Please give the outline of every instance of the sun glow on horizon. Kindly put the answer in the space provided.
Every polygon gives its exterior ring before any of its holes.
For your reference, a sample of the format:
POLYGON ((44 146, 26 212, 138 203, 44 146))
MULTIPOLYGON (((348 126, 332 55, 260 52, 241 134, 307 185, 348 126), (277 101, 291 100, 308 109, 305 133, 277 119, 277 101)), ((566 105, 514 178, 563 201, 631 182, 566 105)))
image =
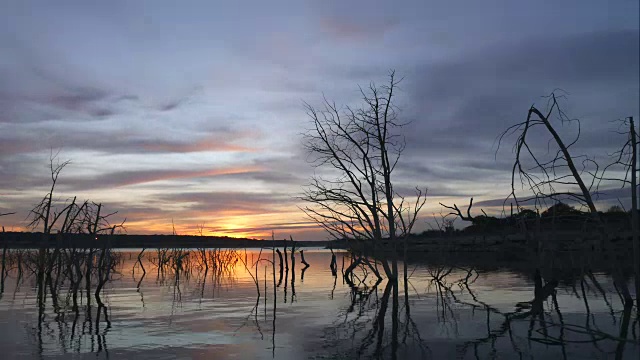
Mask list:
POLYGON ((312 238, 322 239, 326 237, 323 230, 312 222, 308 221, 301 212, 281 210, 274 208, 274 212, 253 214, 244 212, 220 212, 200 214, 196 213, 189 214, 184 218, 172 218, 167 219, 156 217, 140 220, 133 220, 125 222, 126 234, 162 235, 174 234, 174 228, 177 235, 204 236, 213 236, 237 238, 260 239, 269 240, 274 235, 276 239, 288 238, 293 235, 294 239, 307 240, 311 234, 312 238))

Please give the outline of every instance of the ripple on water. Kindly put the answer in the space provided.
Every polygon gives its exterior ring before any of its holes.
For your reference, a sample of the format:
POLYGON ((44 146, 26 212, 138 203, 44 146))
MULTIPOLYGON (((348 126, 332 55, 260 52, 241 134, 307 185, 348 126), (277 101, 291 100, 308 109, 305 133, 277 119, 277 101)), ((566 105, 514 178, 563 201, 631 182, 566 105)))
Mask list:
MULTIPOLYGON (((162 274, 145 258, 145 278, 138 270, 132 271, 137 252, 118 265, 114 278, 106 284, 100 298, 105 307, 98 307, 94 283, 87 299, 84 281, 77 296, 78 308, 74 310, 69 281, 60 280, 55 303, 47 284, 45 302, 40 302, 35 278, 25 273, 19 284, 14 269, 8 274, 0 303, 0 350, 10 358, 39 358, 41 353, 48 358, 87 358, 106 357, 143 359, 206 358, 245 359, 274 357, 279 359, 368 357, 378 354, 389 355, 393 344, 393 330, 398 333, 398 357, 403 358, 466 358, 499 356, 509 358, 521 356, 546 359, 566 356, 577 358, 589 357, 604 358, 619 354, 621 358, 638 359, 638 323, 633 321, 627 334, 628 342, 619 342, 624 312, 615 287, 607 274, 577 276, 574 282, 561 282, 554 292, 540 303, 542 311, 531 315, 535 293, 533 275, 510 270, 481 271, 475 280, 465 283, 466 271, 454 268, 445 278, 436 281, 433 275, 438 271, 426 265, 409 265, 412 275, 406 289, 401 281, 398 287, 398 303, 394 302, 394 286, 383 281, 377 285, 371 271, 360 269, 351 281, 358 285, 353 287, 339 274, 344 253, 338 252, 339 275, 334 278, 328 267, 331 255, 328 251, 305 250, 305 259, 312 265, 304 271, 298 256, 293 277, 293 265, 280 280, 279 267, 275 267, 275 295, 271 264, 262 260, 258 269, 259 298, 254 279, 240 261, 231 267, 233 253, 227 253, 227 263, 211 264, 205 279, 203 269, 194 263, 177 277, 170 270, 162 274)), ((258 252, 248 250, 247 259, 257 259, 258 252)), ((263 251, 263 258, 269 260, 273 254, 263 251)))

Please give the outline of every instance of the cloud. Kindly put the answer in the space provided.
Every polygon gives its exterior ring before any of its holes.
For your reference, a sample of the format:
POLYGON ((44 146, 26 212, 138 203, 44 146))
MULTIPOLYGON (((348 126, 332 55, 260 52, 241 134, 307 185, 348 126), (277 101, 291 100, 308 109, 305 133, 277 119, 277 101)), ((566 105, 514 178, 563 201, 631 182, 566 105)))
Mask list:
MULTIPOLYGON (((464 54, 459 58, 416 69, 411 80, 411 96, 415 103, 424 105, 420 109, 427 109, 439 103, 439 108, 453 104, 458 110, 451 114, 455 125, 465 126, 472 125, 492 125, 523 105, 530 105, 533 101, 557 88, 561 88, 582 95, 581 88, 587 86, 597 87, 597 92, 601 94, 620 85, 626 85, 625 90, 632 88, 639 76, 638 63, 639 36, 637 31, 622 31, 615 31, 537 38, 510 43, 502 43, 464 54)), ((587 104, 591 107, 604 104, 587 104)), ((478 127, 482 132, 486 129, 478 127)))
MULTIPOLYGON (((307 162, 298 136, 306 127, 302 99, 314 103, 322 99, 322 93, 345 106, 359 103, 358 85, 383 82, 388 70, 394 68, 405 78, 398 91, 402 118, 413 121, 403 129, 408 145, 395 175, 396 190, 412 195, 413 186, 428 187, 432 197, 453 198, 476 196, 478 201, 501 198, 509 184, 512 138, 506 141, 495 159, 495 137, 508 126, 523 119, 531 103, 544 107, 542 96, 559 87, 571 93, 563 103, 569 115, 583 119, 582 140, 574 151, 602 156, 620 145, 607 120, 638 114, 639 82, 637 0, 614 5, 577 2, 522 4, 498 2, 461 4, 408 1, 397 3, 326 1, 318 2, 258 3, 251 6, 202 4, 190 8, 160 3, 142 7, 124 2, 97 7, 84 5, 0 6, 0 19, 8 30, 0 35, 0 193, 20 194, 2 202, 5 207, 23 209, 22 201, 34 198, 47 183, 46 163, 50 149, 61 147, 74 163, 62 177, 60 190, 106 201, 112 196, 123 201, 114 205, 130 211, 133 230, 164 229, 172 216, 181 227, 207 214, 255 231, 267 231, 279 222, 269 215, 285 217, 312 232, 286 194, 296 195, 314 170, 307 162)), ((541 134, 535 134, 536 151, 547 145, 541 134)), ((562 136, 572 136, 570 127, 560 128, 562 136)))
POLYGON ((70 150, 80 150, 99 151, 112 154, 151 154, 174 153, 211 152, 253 152, 259 149, 254 145, 262 136, 255 131, 249 131, 241 129, 232 129, 221 127, 205 131, 191 133, 182 129, 186 136, 182 137, 176 137, 163 131, 157 133, 151 132, 145 133, 141 130, 128 131, 120 127, 113 121, 106 121, 101 123, 79 124, 72 122, 63 122, 51 121, 37 124, 7 126, 8 131, 0 134, 0 158, 16 154, 45 151, 59 147, 70 150), (41 135, 46 134, 45 141, 41 135))
POLYGON ((356 42, 373 40, 382 37, 387 32, 393 29, 398 23, 398 21, 390 18, 370 19, 359 19, 349 18, 342 16, 337 17, 332 15, 320 19, 320 26, 322 30, 330 34, 334 37, 340 40, 346 40, 356 42))
POLYGON ((323 235, 323 232, 315 222, 297 221, 299 222, 266 224, 261 226, 253 227, 244 227, 240 229, 230 229, 215 226, 207 227, 207 230, 213 233, 226 233, 232 235, 236 233, 248 233, 255 234, 263 238, 270 238, 271 233, 274 232, 277 239, 286 238, 288 241, 288 235, 301 235, 293 240, 307 240, 322 239, 323 235))
MULTIPOLYGON (((626 188, 605 188, 600 190, 597 194, 593 194, 593 199, 596 204, 597 205, 613 203, 618 203, 618 200, 626 204, 630 204, 630 198, 631 196, 630 189, 626 188)), ((474 202, 474 206, 497 207, 507 206, 514 201, 511 199, 506 199, 506 197, 501 199, 490 199, 474 202)), ((535 200, 527 200, 525 201, 521 201, 521 205, 526 206, 531 206, 535 205, 535 200)), ((571 199, 567 198, 562 200, 572 204, 571 199)), ((575 192, 579 193, 579 189, 574 189, 575 192)), ((599 205, 598 210, 604 210, 599 205)), ((552 204, 553 202, 548 201, 547 204, 552 204)))
MULTIPOLYGON (((598 95, 608 100, 607 92, 621 86, 619 93, 637 89, 640 37, 637 31, 610 31, 567 36, 559 36, 522 40, 516 43, 499 44, 464 54, 460 58, 416 69, 410 78, 413 103, 420 104, 419 110, 440 109, 447 111, 453 106, 449 119, 455 130, 463 131, 471 129, 485 133, 514 115, 514 110, 521 109, 520 113, 524 113, 528 105, 558 87, 585 97, 585 87, 592 87, 598 95)), ((587 105, 591 111, 595 107, 609 107, 609 104, 580 103, 580 107, 587 105)))
POLYGON ((235 133, 224 136, 216 135, 208 137, 204 139, 195 141, 191 140, 186 142, 180 141, 153 141, 147 140, 128 144, 131 149, 139 149, 145 152, 158 153, 184 153, 210 151, 241 152, 252 152, 258 150, 247 145, 236 144, 244 139, 245 143, 249 141, 245 135, 240 133, 235 133), (222 139, 231 135, 233 139, 222 139))
MULTIPOLYGON (((459 58, 418 67, 408 76, 403 87, 411 100, 410 107, 402 114, 414 121, 406 128, 407 147, 406 158, 419 160, 428 166, 445 163, 448 169, 458 169, 454 174, 442 173, 436 174, 428 168, 422 170, 425 177, 435 180, 448 176, 452 179, 477 179, 479 170, 496 171, 509 171, 512 155, 508 154, 513 139, 508 139, 495 162, 496 137, 509 126, 523 120, 532 102, 544 109, 545 100, 540 97, 557 88, 562 88, 572 94, 562 101, 569 116, 583 118, 582 145, 576 148, 577 152, 592 150, 597 147, 599 152, 612 151, 617 145, 613 138, 600 135, 612 125, 607 121, 638 113, 639 79, 638 45, 640 38, 637 31, 609 31, 566 36, 560 35, 492 46, 462 54, 459 58)), ((565 138, 572 136, 570 127, 558 127, 565 138)), ((540 148, 546 147, 546 140, 538 143, 540 148)), ((417 169, 421 166, 410 164, 417 169)))
POLYGON ((88 88, 74 89, 67 94, 54 95, 45 99, 45 102, 59 108, 71 110, 79 110, 92 103, 106 98, 108 94, 103 90, 88 88))
POLYGON ((136 170, 112 172, 96 176, 86 177, 77 177, 65 180, 63 184, 66 188, 78 190, 88 190, 106 188, 111 188, 143 184, 159 181, 184 179, 205 178, 212 178, 226 175, 257 171, 260 168, 254 167, 231 167, 227 168, 217 168, 201 170, 136 170))
POLYGON ((213 192, 195 192, 173 193, 159 198, 162 202, 181 204, 186 203, 189 209, 197 212, 208 213, 224 212, 231 213, 270 213, 277 212, 282 205, 294 205, 296 201, 291 195, 280 193, 232 192, 213 192))

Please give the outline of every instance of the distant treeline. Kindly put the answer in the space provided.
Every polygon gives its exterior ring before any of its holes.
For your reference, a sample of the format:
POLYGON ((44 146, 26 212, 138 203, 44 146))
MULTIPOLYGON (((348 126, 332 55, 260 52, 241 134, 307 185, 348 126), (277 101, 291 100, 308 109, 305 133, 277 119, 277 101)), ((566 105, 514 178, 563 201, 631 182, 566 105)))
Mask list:
MULTIPOLYGON (((452 232, 469 234, 508 233, 522 231, 524 226, 529 231, 551 231, 555 230, 570 231, 582 231, 592 228, 595 224, 590 213, 581 211, 561 201, 540 213, 529 209, 524 209, 517 213, 504 217, 498 217, 483 215, 473 217, 470 225, 462 229, 454 229, 452 222, 442 229, 433 229, 422 232, 419 236, 439 236, 443 234, 452 232)), ((618 206, 612 206, 605 212, 598 212, 608 231, 631 231, 631 213, 618 206)))
MULTIPOLYGON (((40 232, 5 232, 0 234, 0 243, 2 247, 15 248, 60 247, 69 248, 75 247, 82 248, 100 248, 104 247, 117 248, 256 248, 278 246, 276 247, 291 246, 292 240, 263 240, 227 237, 201 236, 177 235, 136 235, 116 234, 112 235, 72 234, 44 234, 40 232)), ((324 247, 328 243, 324 241, 295 241, 296 247, 324 247)))

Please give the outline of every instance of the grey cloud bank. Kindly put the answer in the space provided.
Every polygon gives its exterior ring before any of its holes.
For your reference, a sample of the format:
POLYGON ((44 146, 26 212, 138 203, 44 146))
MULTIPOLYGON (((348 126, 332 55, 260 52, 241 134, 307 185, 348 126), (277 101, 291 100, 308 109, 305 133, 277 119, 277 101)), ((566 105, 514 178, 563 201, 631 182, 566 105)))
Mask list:
MULTIPOLYGON (((306 162, 299 135, 308 125, 301 102, 320 103, 323 94, 343 104, 357 104, 359 85, 382 81, 390 68, 405 76, 399 97, 403 117, 412 122, 406 127, 407 149, 398 173, 399 186, 409 191, 415 185, 430 187, 432 196, 425 214, 438 210, 437 200, 472 196, 489 201, 506 196, 509 182, 510 145, 496 154, 495 137, 506 127, 522 119, 531 103, 544 104, 540 97, 559 87, 570 94, 564 103, 570 116, 584 120, 579 151, 609 154, 622 143, 611 131, 609 120, 640 114, 638 1, 544 1, 528 3, 498 0, 482 2, 401 1, 397 2, 345 1, 288 1, 235 3, 151 1, 68 1, 58 2, 6 1, 0 4, 0 197, 0 209, 19 212, 2 222, 21 227, 26 211, 46 187, 49 150, 61 148, 61 157, 74 161, 62 174, 61 198, 79 193, 98 201, 113 202, 123 216, 149 214, 148 218, 169 224, 172 218, 185 230, 222 212, 225 203, 247 209, 254 206, 256 216, 246 228, 274 230, 272 225, 296 223, 312 238, 323 238, 323 233, 312 231, 292 200, 277 201, 283 193, 295 196, 313 170, 306 162), (195 194, 203 194, 197 205, 179 206, 195 194), (109 198, 114 191, 124 194, 116 201, 109 198), (230 196, 203 196, 223 191, 230 196)), ((131 227, 132 232, 144 230, 142 224, 131 227)))

